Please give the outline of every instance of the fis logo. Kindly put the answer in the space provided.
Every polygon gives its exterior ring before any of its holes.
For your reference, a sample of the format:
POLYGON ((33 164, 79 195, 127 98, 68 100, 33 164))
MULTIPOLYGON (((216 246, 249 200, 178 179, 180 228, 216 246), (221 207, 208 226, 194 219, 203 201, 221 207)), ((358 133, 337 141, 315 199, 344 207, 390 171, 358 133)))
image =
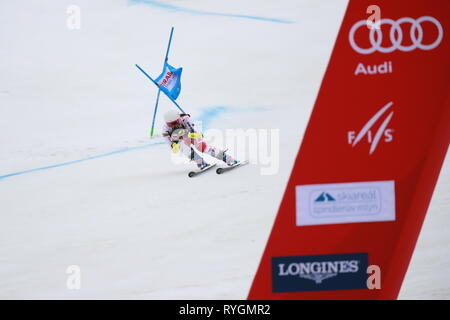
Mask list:
POLYGON ((311 256, 279 257, 272 257, 272 278, 273 292, 295 292, 308 291, 331 290, 358 289, 367 288, 366 281, 366 270, 368 266, 368 257, 367 253, 355 253, 353 254, 319 255, 311 256))
POLYGON ((376 149, 380 141, 388 143, 393 141, 393 129, 387 127, 392 118, 394 111, 387 112, 393 104, 393 102, 389 102, 374 115, 362 128, 357 134, 355 131, 348 131, 347 136, 347 140, 350 145, 354 147, 362 141, 366 140, 366 142, 370 144, 369 154, 372 154, 376 149), (383 115, 385 115, 384 120, 378 128, 374 128, 375 124, 383 115))

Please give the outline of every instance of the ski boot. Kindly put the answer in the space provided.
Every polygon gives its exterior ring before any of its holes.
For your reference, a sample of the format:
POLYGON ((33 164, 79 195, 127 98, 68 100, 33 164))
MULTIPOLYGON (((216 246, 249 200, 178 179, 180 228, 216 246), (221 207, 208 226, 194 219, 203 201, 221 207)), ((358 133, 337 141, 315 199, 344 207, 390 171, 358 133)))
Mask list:
POLYGON ((237 164, 239 162, 229 155, 226 154, 227 149, 223 151, 219 151, 217 158, 221 160, 227 164, 229 166, 233 166, 237 164))
POLYGON ((211 165, 206 162, 205 162, 203 158, 194 151, 192 147, 191 150, 191 160, 195 162, 197 166, 200 170, 204 170, 206 168, 210 166, 211 165))
POLYGON ((200 170, 204 170, 206 168, 210 166, 210 164, 206 163, 202 158, 201 161, 195 161, 197 165, 197 166, 200 170))

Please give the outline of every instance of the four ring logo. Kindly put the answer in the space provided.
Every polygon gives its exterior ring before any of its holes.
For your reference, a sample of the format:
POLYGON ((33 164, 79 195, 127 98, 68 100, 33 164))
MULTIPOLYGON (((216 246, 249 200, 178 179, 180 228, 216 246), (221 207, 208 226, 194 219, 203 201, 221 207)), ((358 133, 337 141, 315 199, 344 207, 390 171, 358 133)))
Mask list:
POLYGON ((358 29, 363 26, 366 27, 367 23, 373 24, 373 22, 367 22, 367 20, 361 20, 354 24, 350 30, 349 37, 350 44, 354 50, 361 54, 370 54, 376 51, 384 53, 389 53, 394 51, 397 49, 406 52, 411 51, 417 48, 424 50, 431 50, 437 47, 441 43, 443 36, 443 28, 439 21, 433 17, 429 16, 423 16, 415 20, 409 17, 400 18, 396 21, 389 19, 382 19, 379 21, 380 29, 375 28, 371 28, 368 35, 371 47, 367 48, 361 48, 355 41, 355 34, 358 29), (435 40, 429 44, 422 44, 424 32, 422 28, 422 23, 426 21, 433 23, 438 30, 438 34, 435 40), (383 34, 381 28, 383 24, 391 25, 389 35, 391 46, 385 47, 382 46, 383 38, 383 34), (404 36, 401 25, 406 23, 407 24, 411 24, 409 35, 412 44, 408 45, 404 45, 402 44, 404 36), (375 33, 377 34, 375 38, 375 33))

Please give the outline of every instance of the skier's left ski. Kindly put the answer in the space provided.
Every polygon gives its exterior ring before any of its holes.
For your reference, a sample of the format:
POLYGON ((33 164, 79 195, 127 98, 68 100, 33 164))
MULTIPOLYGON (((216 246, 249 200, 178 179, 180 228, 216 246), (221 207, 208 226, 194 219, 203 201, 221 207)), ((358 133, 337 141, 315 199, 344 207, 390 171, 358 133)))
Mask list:
POLYGON ((191 178, 196 176, 216 166, 215 162, 214 164, 212 164, 201 170, 194 171, 190 171, 188 174, 189 178, 190 176, 191 178))
POLYGON ((229 171, 240 166, 242 166, 248 164, 249 162, 248 160, 244 160, 246 161, 238 162, 237 164, 227 167, 225 167, 217 168, 216 172, 217 174, 221 174, 225 172, 229 171))

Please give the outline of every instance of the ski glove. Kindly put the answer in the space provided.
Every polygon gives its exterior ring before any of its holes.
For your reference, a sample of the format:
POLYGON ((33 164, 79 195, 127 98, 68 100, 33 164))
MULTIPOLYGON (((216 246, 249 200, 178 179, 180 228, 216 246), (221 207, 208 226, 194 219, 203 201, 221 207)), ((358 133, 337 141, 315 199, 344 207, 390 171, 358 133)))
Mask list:
POLYGON ((203 138, 203 134, 202 133, 194 132, 190 132, 188 135, 188 137, 192 139, 203 138))
POLYGON ((174 142, 171 144, 172 152, 174 153, 178 153, 180 149, 180 143, 178 142, 174 142))

